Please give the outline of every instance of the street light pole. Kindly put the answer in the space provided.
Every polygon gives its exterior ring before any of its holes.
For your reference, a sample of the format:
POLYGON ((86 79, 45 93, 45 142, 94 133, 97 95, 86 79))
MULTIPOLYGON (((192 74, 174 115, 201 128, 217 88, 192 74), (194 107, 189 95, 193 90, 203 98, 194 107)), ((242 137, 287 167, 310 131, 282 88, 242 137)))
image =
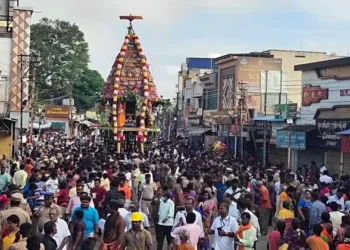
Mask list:
POLYGON ((179 100, 179 93, 180 95, 179 91, 177 91, 176 96, 176 105, 175 109, 174 124, 174 130, 175 140, 177 135, 178 121, 178 116, 179 100))
POLYGON ((293 119, 287 119, 288 129, 288 158, 287 165, 288 169, 291 169, 291 144, 292 132, 291 127, 293 123, 293 119))
POLYGON ((244 159, 244 141, 243 134, 244 130, 243 123, 243 116, 246 112, 246 108, 245 110, 246 104, 246 92, 245 83, 239 83, 240 85, 240 91, 241 95, 239 99, 240 109, 240 148, 240 158, 243 163, 244 159))

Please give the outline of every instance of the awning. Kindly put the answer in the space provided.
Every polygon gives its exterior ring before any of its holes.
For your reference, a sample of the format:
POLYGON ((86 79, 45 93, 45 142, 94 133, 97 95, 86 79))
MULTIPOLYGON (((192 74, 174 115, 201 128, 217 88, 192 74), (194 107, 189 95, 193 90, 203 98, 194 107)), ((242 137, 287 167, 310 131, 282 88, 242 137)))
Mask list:
POLYGON ((83 120, 85 121, 81 121, 80 123, 86 125, 87 127, 91 127, 94 128, 99 127, 99 124, 96 124, 91 122, 87 120, 83 120))
POLYGON ((338 132, 335 134, 342 135, 350 135, 350 129, 347 130, 339 132, 338 132))
MULTIPOLYGON (((290 127, 291 131, 295 131, 308 132, 315 130, 317 127, 314 125, 293 125, 290 127)), ((289 126, 285 127, 279 130, 285 131, 288 131, 289 130, 289 126)))
POLYGON ((206 132, 211 130, 211 128, 201 128, 197 129, 193 131, 189 132, 189 135, 194 136, 199 136, 206 132))
POLYGON ((41 122, 40 126, 38 121, 34 121, 33 124, 33 129, 50 129, 52 125, 52 123, 50 122, 41 121, 41 122))
POLYGON ((194 131, 203 128, 199 126, 190 126, 185 129, 185 133, 190 133, 194 131))

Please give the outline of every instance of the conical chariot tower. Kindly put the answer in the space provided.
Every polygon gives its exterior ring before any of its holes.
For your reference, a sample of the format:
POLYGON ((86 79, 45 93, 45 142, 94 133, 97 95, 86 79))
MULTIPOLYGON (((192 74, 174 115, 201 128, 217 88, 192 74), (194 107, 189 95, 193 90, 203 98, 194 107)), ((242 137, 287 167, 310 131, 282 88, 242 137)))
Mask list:
POLYGON ((129 21, 128 33, 125 37, 124 42, 115 60, 103 90, 104 99, 106 100, 107 116, 113 130, 113 137, 117 145, 117 150, 119 154, 122 150, 133 151, 139 151, 143 153, 150 134, 155 135, 159 130, 155 127, 154 103, 159 102, 160 99, 157 93, 156 86, 150 72, 148 63, 139 39, 132 26, 132 21, 136 19, 144 19, 140 16, 131 16, 121 16, 120 19, 129 21))

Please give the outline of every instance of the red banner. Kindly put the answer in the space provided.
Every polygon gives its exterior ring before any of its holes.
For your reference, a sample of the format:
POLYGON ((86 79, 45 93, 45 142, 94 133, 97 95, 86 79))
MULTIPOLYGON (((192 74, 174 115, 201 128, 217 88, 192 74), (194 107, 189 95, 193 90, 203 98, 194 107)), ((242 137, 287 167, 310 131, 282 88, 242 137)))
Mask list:
POLYGON ((342 143, 341 148, 342 152, 346 153, 350 153, 350 136, 348 135, 344 136, 342 136, 342 143))
POLYGON ((310 84, 308 84, 303 86, 302 95, 302 106, 309 106, 314 103, 319 103, 321 100, 328 99, 328 89, 324 89, 319 86, 313 86, 310 84))

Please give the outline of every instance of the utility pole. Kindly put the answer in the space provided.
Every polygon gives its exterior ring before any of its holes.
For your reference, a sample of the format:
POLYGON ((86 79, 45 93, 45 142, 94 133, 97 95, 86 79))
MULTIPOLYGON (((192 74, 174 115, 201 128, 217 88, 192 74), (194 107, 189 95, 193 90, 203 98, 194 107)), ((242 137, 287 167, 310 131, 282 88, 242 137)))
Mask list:
POLYGON ((24 76, 23 67, 24 59, 25 55, 21 54, 20 55, 20 97, 21 101, 20 112, 20 147, 21 157, 23 154, 23 113, 24 105, 23 94, 24 76))
MULTIPOLYGON (((36 114, 35 110, 35 106, 37 95, 38 95, 35 82, 36 78, 36 68, 33 68, 32 73, 32 82, 31 99, 31 106, 30 104, 31 110, 31 120, 30 137, 29 137, 32 142, 33 130, 33 125, 35 118, 36 114)), ((40 123, 40 120, 39 121, 40 123)))
MULTIPOLYGON (((263 133, 263 167, 266 167, 266 153, 267 149, 266 144, 266 121, 263 121, 264 130, 263 131, 264 135, 263 133)), ((265 116, 266 118, 267 112, 267 94, 268 86, 267 88, 268 80, 268 71, 266 70, 265 88, 264 101, 264 110, 265 116)))
POLYGON ((239 85, 239 89, 241 94, 238 102, 238 106, 240 122, 240 158, 243 163, 244 159, 244 149, 243 128, 243 124, 244 120, 243 117, 246 113, 247 112, 246 107, 246 100, 247 90, 245 84, 246 83, 240 82, 239 85))
POLYGON ((72 106, 73 90, 73 86, 71 83, 69 91, 69 111, 70 115, 69 120, 69 136, 71 139, 74 135, 74 128, 73 113, 72 106))
POLYGON ((282 82, 283 71, 281 69, 280 74, 280 85, 279 100, 279 104, 281 104, 282 98, 282 84, 283 80, 282 82))
POLYGON ((180 95, 179 91, 177 91, 176 96, 176 105, 175 109, 174 122, 174 133, 175 139, 176 139, 178 124, 178 114, 179 98, 179 93, 180 95))
MULTIPOLYGON (((20 151, 22 155, 23 153, 23 111, 25 107, 28 103, 28 100, 24 100, 23 91, 24 93, 24 80, 31 80, 31 81, 33 85, 32 93, 34 93, 35 89, 35 73, 37 62, 38 64, 37 56, 26 55, 22 53, 19 55, 20 73, 20 97, 21 101, 20 110, 20 151)), ((35 97, 34 99, 32 95, 31 105, 32 107, 35 97)), ((32 117, 34 117, 34 115, 32 112, 32 117)), ((30 132, 30 136, 32 134, 31 130, 30 132)), ((33 125, 33 120, 32 123, 33 125)))

